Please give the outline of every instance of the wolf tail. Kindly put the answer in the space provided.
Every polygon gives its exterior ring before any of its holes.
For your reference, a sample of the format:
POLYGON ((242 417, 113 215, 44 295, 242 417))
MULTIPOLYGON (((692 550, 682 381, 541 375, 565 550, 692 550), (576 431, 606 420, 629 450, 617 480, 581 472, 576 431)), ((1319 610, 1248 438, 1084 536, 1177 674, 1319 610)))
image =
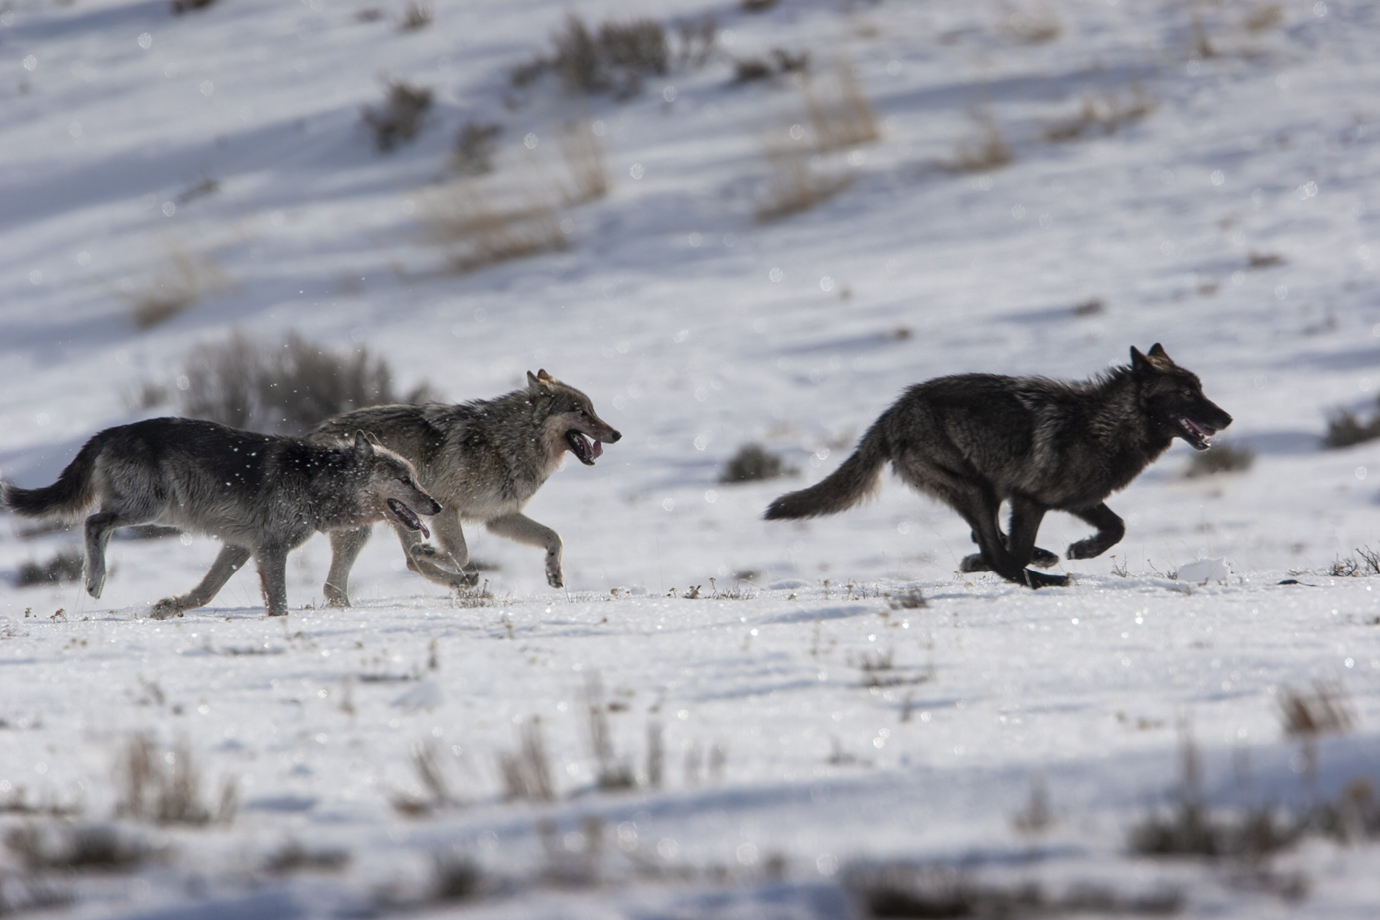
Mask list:
POLYGON ((6 482, 0 485, 0 504, 19 516, 32 518, 55 517, 74 517, 94 503, 96 497, 92 474, 98 457, 105 445, 100 434, 89 440, 81 449, 74 460, 63 470, 54 484, 36 489, 23 489, 6 482))
POLYGON ((830 475, 812 487, 780 496, 771 503, 764 515, 765 520, 796 519, 835 514, 852 507, 870 496, 877 488, 882 467, 890 458, 890 448, 885 434, 882 429, 882 420, 878 420, 863 437, 854 453, 830 475))

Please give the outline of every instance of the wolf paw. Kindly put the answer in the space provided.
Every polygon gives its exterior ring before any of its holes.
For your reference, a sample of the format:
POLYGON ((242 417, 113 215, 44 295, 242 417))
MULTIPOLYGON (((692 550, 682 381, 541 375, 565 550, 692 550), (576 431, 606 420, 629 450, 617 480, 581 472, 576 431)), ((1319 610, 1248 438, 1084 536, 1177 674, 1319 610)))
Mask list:
POLYGON ((1069 559, 1088 559, 1101 555, 1109 546, 1095 539, 1089 538, 1071 544, 1067 549, 1066 554, 1069 559))
POLYGON ((167 619, 174 616, 181 616, 183 608, 178 602, 178 598, 164 598, 153 606, 150 612, 150 618, 160 620, 167 619))
POLYGON ((1032 570, 1026 568, 1023 572, 1026 584, 1033 589, 1037 589, 1041 587, 1060 586, 1066 586, 1070 580, 1068 575, 1050 575, 1032 570))
POLYGON ((451 583, 452 588, 458 590, 464 588, 473 587, 477 585, 479 581, 479 575, 478 571, 470 572, 460 571, 453 579, 451 583))
POLYGON ((547 578, 549 586, 555 588, 562 588, 564 585, 562 573, 558 572, 547 572, 547 578))
POLYGON ((1040 568, 1048 568, 1058 563, 1059 559, 1058 555, 1048 550, 1036 546, 1033 550, 1030 565, 1040 568))
POLYGON ((959 565, 959 570, 965 573, 982 572, 991 571, 991 567, 986 561, 980 553, 968 555, 962 559, 959 565))
POLYGON ((347 593, 335 588, 332 586, 327 586, 324 591, 326 606, 333 608, 347 608, 351 607, 351 603, 347 593))

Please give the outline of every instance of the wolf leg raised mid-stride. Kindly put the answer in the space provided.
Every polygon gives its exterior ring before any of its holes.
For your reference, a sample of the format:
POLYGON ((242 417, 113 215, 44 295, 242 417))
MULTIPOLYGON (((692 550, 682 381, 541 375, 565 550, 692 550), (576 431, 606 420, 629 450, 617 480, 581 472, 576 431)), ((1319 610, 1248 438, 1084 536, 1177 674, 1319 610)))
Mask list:
MULTIPOLYGON (((551 587, 563 587, 561 538, 553 530, 523 515, 520 510, 559 465, 567 449, 588 466, 602 454, 601 442, 616 443, 622 435, 597 416, 588 396, 541 371, 527 375, 528 386, 497 398, 454 405, 394 405, 363 408, 328 419, 311 432, 310 439, 328 443, 361 431, 415 463, 421 485, 443 502, 445 509, 434 521, 441 552, 421 541, 413 530, 396 526, 410 569, 435 582, 456 588, 477 583, 477 573, 465 571, 470 559, 460 521, 483 522, 492 533, 546 550, 546 577, 551 587)), ((330 605, 349 606, 348 579, 353 563, 370 535, 369 526, 332 533, 333 558, 324 591, 330 605)))
POLYGON ((206 577, 188 593, 160 600, 152 613, 159 619, 207 604, 234 573, 252 556, 259 570, 266 610, 271 617, 287 614, 285 565, 288 553, 319 531, 358 527, 387 518, 408 529, 426 532, 418 514, 433 515, 442 507, 417 486, 415 470, 407 460, 357 435, 352 446, 325 446, 291 438, 255 434, 200 420, 160 418, 107 429, 91 437, 53 485, 32 490, 3 484, 3 505, 23 517, 75 517, 99 503, 85 522, 85 588, 93 597, 101 597, 106 574, 104 553, 113 529, 155 521, 215 537, 226 543, 206 577))
POLYGON ((1204 396, 1198 376, 1176 365, 1158 343, 1146 355, 1131 347, 1131 363, 1084 382, 971 374, 940 378, 913 386, 869 428, 853 455, 816 486, 778 497, 765 512, 768 519, 804 518, 841 512, 862 500, 876 488, 882 467, 888 460, 905 483, 950 505, 967 521, 982 552, 963 559, 963 571, 992 570, 1006 579, 1033 587, 1067 584, 1068 578, 1027 570, 1026 565, 1052 566, 1059 557, 1034 545, 1043 516, 1050 509, 1070 512, 1098 529, 1094 535, 1068 546, 1069 559, 1099 556, 1124 536, 1124 522, 1104 504, 1107 496, 1127 485, 1179 436, 1199 451, 1209 448, 1209 438, 1233 419, 1204 396), (1003 499, 1011 504, 1009 535, 1001 533, 997 512, 1003 499))

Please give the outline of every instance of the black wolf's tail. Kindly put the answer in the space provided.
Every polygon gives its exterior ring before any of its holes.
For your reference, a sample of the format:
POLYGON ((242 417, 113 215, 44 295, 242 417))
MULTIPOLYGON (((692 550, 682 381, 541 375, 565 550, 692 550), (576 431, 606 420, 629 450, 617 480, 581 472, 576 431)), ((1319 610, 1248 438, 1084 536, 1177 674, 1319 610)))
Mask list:
POLYGON ((812 487, 780 496, 771 503, 764 515, 765 519, 796 519, 835 514, 850 508, 869 496, 877 487, 882 467, 890 458, 890 450, 879 419, 865 434, 854 453, 833 473, 812 487))
POLYGON ((92 475, 97 457, 104 446, 104 440, 99 434, 89 440, 81 449, 74 460, 63 470, 54 484, 36 489, 23 489, 6 482, 0 486, 0 504, 19 516, 34 518, 63 516, 73 517, 92 505, 96 498, 92 475))

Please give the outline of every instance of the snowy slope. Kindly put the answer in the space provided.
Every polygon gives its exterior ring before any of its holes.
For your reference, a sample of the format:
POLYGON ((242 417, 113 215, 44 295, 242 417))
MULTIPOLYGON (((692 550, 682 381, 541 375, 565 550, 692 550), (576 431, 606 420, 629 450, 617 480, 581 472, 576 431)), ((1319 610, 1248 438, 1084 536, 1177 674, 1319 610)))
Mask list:
MULTIPOLYGON (((353 610, 321 607, 329 547, 318 537, 289 561, 289 622, 265 620, 253 574, 236 575, 209 608, 163 624, 145 619, 150 602, 196 582, 218 549, 206 538, 113 542, 111 578, 99 603, 72 585, 19 589, 8 575, 77 542, 74 532, 30 537, 10 518, 0 536, 0 801, 78 801, 84 822, 110 821, 118 794, 112 766, 135 733, 189 746, 211 797, 231 777, 241 802, 233 824, 189 829, 118 825, 170 851, 133 872, 63 877, 71 916, 298 916, 422 909, 438 851, 477 859, 490 887, 468 910, 490 917, 841 916, 852 910, 838 880, 856 860, 918 859, 1000 881, 1184 893, 1187 916, 1370 916, 1377 850, 1313 840, 1276 860, 1276 875, 1306 874, 1310 895, 1294 903, 1206 862, 1132 858, 1126 832, 1179 782, 1180 725, 1192 726, 1213 804, 1310 803, 1375 770, 1380 710, 1377 579, 1331 577, 1332 561, 1378 545, 1380 441, 1331 452, 1318 445, 1329 411, 1371 411, 1380 381, 1379 10, 1366 2, 1281 3, 1279 22, 1248 29, 1265 2, 1202 6, 1213 57, 1199 57, 1185 4, 1062 3, 1057 38, 1030 45, 1005 24, 1010 5, 785 1, 763 15, 696 1, 639 5, 661 22, 714 13, 717 54, 702 68, 676 68, 631 100, 569 99, 549 82, 517 93, 507 74, 546 47, 571 7, 543 0, 439 4, 430 28, 398 31, 401 8, 240 0, 175 17, 164 2, 22 0, 0 12, 0 475, 25 486, 49 482, 95 430, 167 411, 130 400, 144 382, 173 387, 191 346, 241 329, 273 339, 288 331, 386 356, 404 390, 426 379, 449 399, 498 395, 541 366, 584 390, 624 436, 592 469, 568 463, 527 509, 565 537, 568 592, 546 588, 537 551, 469 532, 495 598, 474 607, 405 572, 392 537, 380 531, 355 568, 353 610), (791 526, 758 519, 771 497, 829 472, 906 384, 961 370, 1085 377, 1159 341, 1237 418, 1226 440, 1257 452, 1249 472, 1185 480, 1191 450, 1180 444, 1109 504, 1127 519, 1127 538, 1104 558, 1069 564, 1073 587, 1036 593, 954 570, 972 546, 957 515, 888 481, 877 501, 842 516, 791 526), (599 121, 612 186, 606 199, 566 209, 568 248, 465 275, 450 274, 418 223, 463 123, 502 123, 497 175, 540 186, 557 170, 556 131, 570 117, 599 121), (770 175, 763 145, 806 117, 790 81, 732 86, 733 60, 781 48, 850 62, 881 126, 881 141, 825 157, 822 167, 852 184, 814 209, 771 224, 752 220, 770 175), (1355 715, 1352 731, 1323 743, 1316 779, 1281 732, 1277 699, 1317 680, 1342 686, 1355 715), (437 101, 417 142, 380 155, 358 113, 382 101, 381 75, 433 87, 437 101), (542 724, 559 801, 507 804, 496 761, 533 717, 542 724), (584 701, 594 674, 607 694, 616 751, 636 766, 638 790, 599 793, 584 701), (137 329, 131 305, 181 258, 200 266, 205 298, 165 324, 137 329), (1093 97, 1131 99, 1138 86, 1155 108, 1113 134, 1056 144, 1045 136, 1093 97), (389 800, 422 793, 412 752, 430 743, 461 805, 410 821, 389 800), (977 128, 973 111, 995 119, 1015 157, 1004 169, 958 174, 943 167, 977 128), (799 478, 721 486, 722 464, 749 440, 782 453, 799 478), (347 869, 269 876, 262 865, 289 840, 347 850, 347 869), (1047 783, 1053 824, 1032 839, 1011 828, 1037 781, 1047 783), (1170 576, 1194 560, 1223 558, 1231 578, 1203 587, 1170 576), (547 878, 562 860, 596 864, 604 883, 563 887, 547 878), (645 785, 650 731, 668 750, 662 789, 645 785), (594 834, 602 821, 604 857, 580 861, 594 834), (917 588, 928 607, 892 605, 917 588)), ((1040 542, 1057 550, 1086 534, 1080 521, 1052 514, 1040 542)), ((13 850, 0 855, 0 893, 22 900, 23 870, 13 850)), ((626 4, 579 3, 590 23, 624 13, 626 4)))

